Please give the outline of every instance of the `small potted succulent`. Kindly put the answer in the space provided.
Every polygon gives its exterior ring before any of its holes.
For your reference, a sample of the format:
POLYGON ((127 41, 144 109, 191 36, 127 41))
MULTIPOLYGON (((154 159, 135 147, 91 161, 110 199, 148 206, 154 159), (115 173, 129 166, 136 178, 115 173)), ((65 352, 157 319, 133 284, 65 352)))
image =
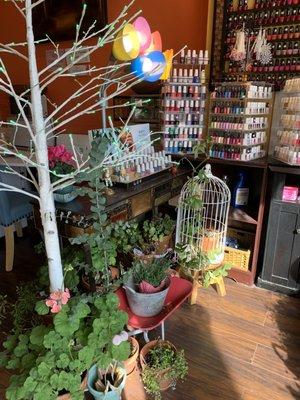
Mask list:
POLYGON ((175 388, 177 380, 183 380, 186 376, 188 371, 188 367, 183 350, 178 351, 172 343, 160 340, 156 340, 148 343, 143 347, 140 353, 140 361, 142 369, 142 377, 146 392, 154 396, 155 400, 161 400, 161 391, 164 391, 171 387, 175 388))
POLYGON ((171 264, 170 260, 163 258, 154 258, 154 259, 146 263, 141 260, 135 260, 131 269, 125 275, 124 282, 124 286, 129 304, 132 311, 137 315, 147 317, 159 314, 162 309, 169 289, 170 283, 169 271, 171 264))
MULTIPOLYGON (((64 145, 57 146, 48 146, 48 153, 49 165, 51 176, 52 184, 60 179, 65 175, 71 174, 75 169, 73 163, 73 154, 66 149, 64 145)), ((56 201, 66 203, 72 201, 76 196, 73 185, 72 185, 59 189, 57 189, 54 194, 54 198, 56 201)))
POLYGON ((95 400, 117 400, 121 399, 121 394, 124 388, 126 379, 126 371, 122 364, 116 362, 110 364, 107 369, 102 369, 95 365, 88 371, 87 384, 89 391, 93 396, 95 400))

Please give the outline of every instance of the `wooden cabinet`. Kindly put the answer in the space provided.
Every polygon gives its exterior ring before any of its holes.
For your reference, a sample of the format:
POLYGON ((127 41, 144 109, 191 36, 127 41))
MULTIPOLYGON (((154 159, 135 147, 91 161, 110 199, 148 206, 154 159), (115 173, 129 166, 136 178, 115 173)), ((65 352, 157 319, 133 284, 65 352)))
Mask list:
POLYGON ((293 174, 297 177, 294 181, 300 183, 300 170, 292 169, 285 167, 271 167, 271 195, 266 238, 262 271, 258 280, 258 286, 286 293, 295 293, 300 292, 300 203, 296 201, 294 202, 286 202, 281 200, 281 195, 283 187, 293 174))

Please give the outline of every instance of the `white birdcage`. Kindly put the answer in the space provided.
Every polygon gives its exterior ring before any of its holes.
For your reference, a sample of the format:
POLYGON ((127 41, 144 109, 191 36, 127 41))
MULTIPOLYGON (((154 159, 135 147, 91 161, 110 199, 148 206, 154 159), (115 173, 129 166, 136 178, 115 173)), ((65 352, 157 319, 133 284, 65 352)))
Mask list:
POLYGON ((228 186, 220 179, 212 174, 210 164, 207 164, 198 175, 188 181, 183 187, 179 198, 177 219, 176 232, 176 244, 187 245, 193 247, 193 252, 204 255, 206 267, 220 264, 223 260, 228 220, 228 216, 231 196, 228 186))

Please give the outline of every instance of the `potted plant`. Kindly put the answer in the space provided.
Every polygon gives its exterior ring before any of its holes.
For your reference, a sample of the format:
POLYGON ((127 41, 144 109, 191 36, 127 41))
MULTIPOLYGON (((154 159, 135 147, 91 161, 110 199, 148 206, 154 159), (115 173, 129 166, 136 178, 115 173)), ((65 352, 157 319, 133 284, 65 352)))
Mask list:
POLYGON ((169 260, 162 258, 155 258, 148 263, 146 263, 141 260, 135 260, 131 269, 126 275, 125 273, 124 286, 129 304, 132 311, 137 315, 147 317, 157 315, 162 310, 170 285, 170 279, 168 274, 171 264, 169 260))
POLYGON ((93 396, 95 400, 120 400, 122 391, 124 389, 126 378, 126 371, 124 367, 119 363, 112 363, 105 369, 101 369, 95 365, 88 371, 87 384, 89 391, 93 396))
POLYGON ((199 251, 199 249, 192 245, 186 244, 185 245, 177 244, 175 249, 180 267, 180 272, 182 276, 192 281, 196 280, 198 284, 206 288, 212 284, 218 283, 221 278, 227 276, 231 265, 225 264, 218 267, 214 266, 212 262, 215 258, 215 251, 209 251, 207 252, 199 251))
POLYGON ((142 349, 140 355, 140 361, 142 368, 142 377, 146 392, 154 396, 155 400, 161 400, 161 391, 167 390, 171 385, 174 389, 178 380, 183 380, 187 374, 188 370, 188 366, 184 354, 184 350, 178 351, 172 343, 160 340, 148 342, 142 349))
MULTIPOLYGON (((72 173, 75 169, 73 163, 73 154, 66 149, 64 145, 59 145, 57 146, 49 146, 48 151, 49 167, 51 175, 51 181, 54 182, 58 180, 64 176, 72 173)), ((58 190, 54 194, 54 199, 59 202, 67 203, 75 199, 76 195, 73 185, 70 185, 58 190)))
POLYGON ((113 342, 113 337, 124 329, 128 318, 127 314, 118 309, 119 302, 117 296, 110 294, 99 297, 96 293, 87 295, 77 295, 68 299, 67 304, 61 305, 61 310, 53 317, 53 326, 39 325, 21 335, 17 334, 10 336, 3 345, 5 350, 0 356, 0 364, 8 369, 16 370, 17 374, 12 377, 6 394, 7 400, 32 400, 32 398, 54 400, 59 396, 69 393, 73 400, 82 400, 83 394, 80 387, 84 378, 85 371, 89 370, 94 364, 103 369, 107 368, 113 361, 124 361, 129 357, 130 347, 127 341, 121 343, 117 346, 113 342))
POLYGON ((131 375, 134 370, 136 369, 137 365, 137 360, 139 355, 139 351, 140 347, 138 341, 132 336, 128 339, 130 346, 130 355, 127 360, 124 361, 124 366, 126 370, 127 376, 131 375))
POLYGON ((154 243, 155 249, 158 254, 162 253, 169 247, 173 231, 174 231, 175 223, 168 215, 163 216, 165 217, 160 216, 150 221, 145 220, 143 224, 143 238, 146 243, 154 243))

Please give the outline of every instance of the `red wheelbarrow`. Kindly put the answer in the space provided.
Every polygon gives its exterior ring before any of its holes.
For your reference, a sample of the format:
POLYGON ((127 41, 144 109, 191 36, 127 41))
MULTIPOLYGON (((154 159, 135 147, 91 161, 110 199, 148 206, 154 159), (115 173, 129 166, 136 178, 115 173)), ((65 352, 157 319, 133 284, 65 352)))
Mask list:
POLYGON ((170 288, 167 295, 163 309, 158 315, 151 317, 141 317, 134 314, 131 310, 127 301, 125 290, 121 288, 116 291, 120 302, 119 308, 128 314, 129 319, 127 324, 133 329, 128 335, 133 335, 143 333, 145 341, 148 342, 148 331, 152 330, 161 325, 161 334, 163 341, 165 337, 164 321, 191 295, 193 286, 192 283, 184 279, 176 277, 171 277, 170 288))

